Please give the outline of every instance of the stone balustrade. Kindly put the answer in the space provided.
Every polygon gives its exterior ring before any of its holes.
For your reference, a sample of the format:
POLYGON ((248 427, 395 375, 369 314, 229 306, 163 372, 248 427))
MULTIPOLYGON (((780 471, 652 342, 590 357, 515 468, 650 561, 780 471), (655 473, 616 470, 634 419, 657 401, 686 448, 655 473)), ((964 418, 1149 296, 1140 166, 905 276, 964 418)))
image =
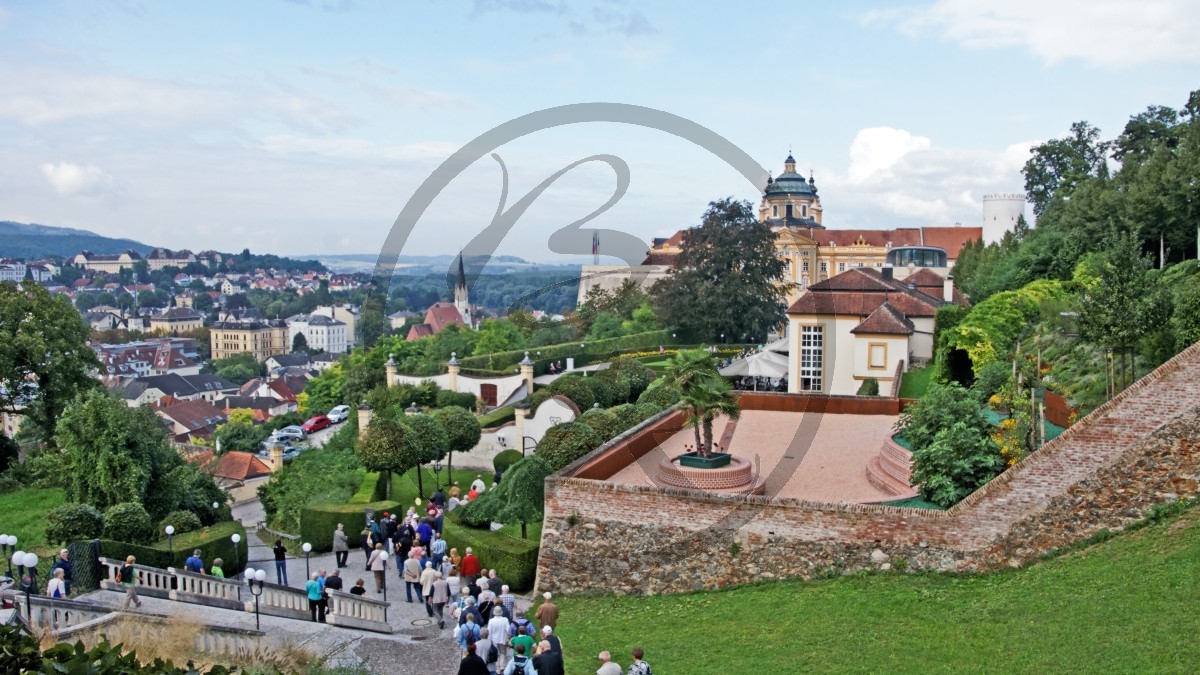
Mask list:
POLYGON ((229 609, 240 610, 244 609, 244 603, 241 596, 241 591, 245 584, 241 581, 216 577, 168 567, 168 572, 175 577, 175 589, 170 592, 169 599, 229 609))
POLYGON ((326 619, 328 624, 338 626, 391 634, 392 630, 387 621, 387 611, 388 603, 378 600, 334 590, 328 591, 329 605, 326 619))
MULTIPOLYGON (((168 570, 135 564, 134 567, 138 574, 135 584, 139 595, 143 596, 167 599, 174 587, 175 575, 168 570)), ((101 580, 100 588, 124 592, 124 586, 116 580, 117 573, 124 565, 124 561, 102 557, 98 559, 107 571, 106 578, 101 580)))
MULTIPOLYGON (((259 612, 263 614, 303 620, 311 620, 307 595, 304 590, 264 582, 261 595, 258 599, 259 605, 259 612)), ((251 612, 255 611, 255 597, 249 588, 243 597, 245 611, 251 612)))
POLYGON ((26 606, 26 596, 18 593, 15 599, 20 606, 22 615, 29 621, 30 625, 38 629, 58 632, 114 615, 113 609, 64 599, 55 599, 34 595, 29 596, 31 607, 26 606))

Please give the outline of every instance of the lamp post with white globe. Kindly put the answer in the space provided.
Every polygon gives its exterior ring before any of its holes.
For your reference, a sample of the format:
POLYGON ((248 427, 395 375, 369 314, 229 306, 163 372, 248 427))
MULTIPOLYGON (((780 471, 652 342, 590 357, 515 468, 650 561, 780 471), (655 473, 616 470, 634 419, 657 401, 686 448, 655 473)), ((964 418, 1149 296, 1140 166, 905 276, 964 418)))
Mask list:
POLYGON ((30 601, 30 597, 31 593, 36 591, 36 576, 38 560, 38 556, 30 552, 24 553, 18 552, 22 557, 17 563, 25 568, 26 573, 22 575, 21 582, 21 586, 25 593, 27 613, 32 616, 30 601))
POLYGON ((164 529, 166 535, 168 539, 169 554, 172 565, 174 564, 173 551, 173 536, 175 532, 175 529, 173 525, 167 525, 164 529))
MULTIPOLYGON (((11 565, 17 566, 17 577, 19 578, 24 576, 24 560, 26 552, 22 550, 18 550, 10 557, 11 565)), ((11 570, 9 576, 12 577, 11 570)))
POLYGON ((248 567, 244 573, 249 589, 255 600, 255 608, 256 630, 260 630, 259 599, 264 590, 264 584, 267 573, 263 570, 257 570, 248 567))
POLYGON ((302 550, 305 554, 306 564, 306 573, 305 578, 306 580, 310 578, 311 574, 309 566, 309 561, 312 548, 312 544, 306 542, 302 544, 302 550))
POLYGON ((18 538, 14 535, 0 535, 0 549, 7 564, 9 565, 6 576, 12 578, 12 571, 10 559, 10 548, 14 553, 18 538))
POLYGON ((231 540, 233 544, 234 548, 234 566, 235 570, 238 565, 239 558, 238 545, 241 540, 241 535, 237 533, 231 534, 231 540))

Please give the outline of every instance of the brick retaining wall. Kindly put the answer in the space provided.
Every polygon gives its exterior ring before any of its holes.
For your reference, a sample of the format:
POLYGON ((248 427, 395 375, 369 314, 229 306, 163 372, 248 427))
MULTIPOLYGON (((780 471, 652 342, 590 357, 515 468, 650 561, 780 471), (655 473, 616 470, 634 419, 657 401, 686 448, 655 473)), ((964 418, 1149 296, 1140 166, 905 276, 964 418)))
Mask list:
MULTIPOLYGON (((692 490, 609 484, 600 479, 622 454, 627 463, 632 448, 645 452, 657 444, 652 436, 679 427, 678 413, 669 413, 620 443, 609 444, 548 479, 538 585, 543 590, 648 594, 717 588, 754 580, 839 574, 869 569, 972 571, 1019 565, 1106 528, 1116 530, 1140 518, 1155 505, 1200 492, 1200 343, 1195 344, 1071 427, 1059 437, 946 512, 857 504, 833 504, 754 496, 710 494, 692 490)), ((813 412, 813 403, 788 403, 774 396, 765 405, 800 406, 813 412)))

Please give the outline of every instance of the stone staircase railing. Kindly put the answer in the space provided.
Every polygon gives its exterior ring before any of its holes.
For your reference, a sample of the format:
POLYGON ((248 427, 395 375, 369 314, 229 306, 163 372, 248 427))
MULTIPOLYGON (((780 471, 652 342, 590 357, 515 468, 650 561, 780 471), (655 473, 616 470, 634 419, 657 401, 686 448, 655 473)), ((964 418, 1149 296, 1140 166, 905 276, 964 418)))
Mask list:
POLYGON ((26 606, 26 597, 22 594, 17 594, 14 598, 20 608, 21 614, 31 626, 41 630, 48 630, 57 633, 65 631, 103 619, 108 619, 117 612, 109 608, 65 599, 54 599, 31 595, 29 598, 32 608, 26 606))
POLYGON ((378 600, 334 590, 329 590, 329 611, 326 620, 331 625, 363 630, 376 631, 382 626, 388 626, 387 619, 387 613, 388 603, 378 600))
POLYGON ((239 581, 215 577, 172 568, 166 570, 175 577, 176 588, 170 592, 169 599, 235 610, 241 610, 245 607, 241 597, 241 591, 245 584, 239 581))
MULTIPOLYGON (((135 564, 134 568, 138 573, 135 585, 139 596, 143 596, 168 599, 174 587, 174 575, 168 570, 135 564)), ((124 565, 124 561, 102 557, 98 560, 107 571, 106 578, 102 579, 100 585, 102 589, 125 592, 124 584, 117 581, 117 573, 124 565)))
MULTIPOLYGON (((134 565, 139 574, 135 584, 140 595, 239 611, 255 612, 255 596, 241 579, 223 579, 172 568, 166 570, 139 565, 134 565)), ((387 602, 329 590, 329 613, 326 620, 330 625, 384 633, 393 632, 387 621, 387 602)), ((258 600, 258 610, 260 614, 307 621, 311 620, 308 597, 304 590, 265 582, 258 600)), ((102 589, 124 592, 126 587, 116 580, 116 572, 125 564, 121 561, 100 557, 100 562, 108 571, 108 578, 101 581, 102 589)))

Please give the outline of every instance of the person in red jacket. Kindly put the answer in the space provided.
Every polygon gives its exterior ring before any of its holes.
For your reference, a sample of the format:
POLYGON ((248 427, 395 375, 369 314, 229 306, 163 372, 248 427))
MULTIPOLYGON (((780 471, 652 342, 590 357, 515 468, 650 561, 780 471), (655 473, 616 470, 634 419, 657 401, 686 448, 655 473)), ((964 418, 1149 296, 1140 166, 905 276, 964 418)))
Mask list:
POLYGON ((481 567, 478 559, 474 554, 472 548, 468 547, 462 561, 461 574, 461 583, 465 586, 470 585, 471 582, 481 574, 481 567))

